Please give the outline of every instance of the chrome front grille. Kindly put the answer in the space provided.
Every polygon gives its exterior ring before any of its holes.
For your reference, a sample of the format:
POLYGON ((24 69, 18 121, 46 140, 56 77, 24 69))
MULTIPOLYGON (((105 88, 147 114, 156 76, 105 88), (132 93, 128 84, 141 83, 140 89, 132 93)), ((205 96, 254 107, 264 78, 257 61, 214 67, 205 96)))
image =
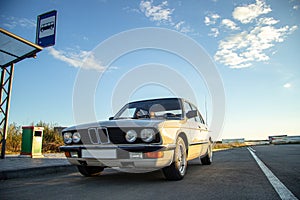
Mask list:
POLYGON ((108 128, 104 128, 100 127, 101 128, 89 128, 88 131, 89 141, 90 139, 91 144, 109 144, 110 142, 109 135, 107 129, 108 128))

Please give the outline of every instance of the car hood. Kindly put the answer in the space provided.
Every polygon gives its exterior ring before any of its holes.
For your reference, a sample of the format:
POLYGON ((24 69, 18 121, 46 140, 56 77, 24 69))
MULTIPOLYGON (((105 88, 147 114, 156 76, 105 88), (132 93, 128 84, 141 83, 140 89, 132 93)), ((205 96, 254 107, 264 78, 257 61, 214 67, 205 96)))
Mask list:
POLYGON ((90 123, 82 124, 74 126, 69 127, 64 129, 63 132, 67 131, 71 131, 78 130, 86 129, 94 127, 104 127, 108 128, 115 127, 153 127, 157 128, 159 124, 165 121, 166 120, 160 120, 142 119, 130 119, 126 120, 117 120, 101 121, 90 123))

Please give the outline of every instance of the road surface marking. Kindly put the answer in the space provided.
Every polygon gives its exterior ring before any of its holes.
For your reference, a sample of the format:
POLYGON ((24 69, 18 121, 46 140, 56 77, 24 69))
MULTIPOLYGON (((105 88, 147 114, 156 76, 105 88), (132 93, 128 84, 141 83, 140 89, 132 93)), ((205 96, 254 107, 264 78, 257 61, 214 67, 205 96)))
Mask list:
POLYGON ((267 167, 256 155, 251 149, 247 148, 257 163, 268 179, 271 184, 282 200, 298 200, 290 190, 274 175, 271 170, 267 168, 267 167))
POLYGON ((250 148, 251 151, 255 153, 257 151, 255 150, 251 147, 248 147, 248 151, 250 148))

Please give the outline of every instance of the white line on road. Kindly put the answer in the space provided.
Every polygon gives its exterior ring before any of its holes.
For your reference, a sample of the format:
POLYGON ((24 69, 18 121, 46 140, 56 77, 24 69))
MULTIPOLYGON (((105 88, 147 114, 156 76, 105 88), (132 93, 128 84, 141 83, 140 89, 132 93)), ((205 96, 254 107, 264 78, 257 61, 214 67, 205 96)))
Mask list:
POLYGON ((248 151, 250 148, 251 151, 255 153, 257 151, 255 150, 251 147, 248 147, 248 151))
POLYGON ((251 149, 247 148, 257 163, 268 179, 271 184, 282 200, 298 200, 290 190, 274 175, 271 170, 267 168, 267 167, 256 155, 251 149))

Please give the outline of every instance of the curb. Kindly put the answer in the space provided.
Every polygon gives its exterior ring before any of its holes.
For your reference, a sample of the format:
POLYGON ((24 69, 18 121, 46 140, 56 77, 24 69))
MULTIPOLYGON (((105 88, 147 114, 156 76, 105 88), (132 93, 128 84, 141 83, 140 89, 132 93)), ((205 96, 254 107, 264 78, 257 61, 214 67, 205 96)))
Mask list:
POLYGON ((31 168, 16 170, 0 171, 0 180, 5 180, 19 178, 27 178, 31 177, 40 176, 44 175, 49 174, 64 172, 77 172, 77 170, 76 166, 70 165, 59 165, 57 166, 47 166, 43 167, 31 168))

